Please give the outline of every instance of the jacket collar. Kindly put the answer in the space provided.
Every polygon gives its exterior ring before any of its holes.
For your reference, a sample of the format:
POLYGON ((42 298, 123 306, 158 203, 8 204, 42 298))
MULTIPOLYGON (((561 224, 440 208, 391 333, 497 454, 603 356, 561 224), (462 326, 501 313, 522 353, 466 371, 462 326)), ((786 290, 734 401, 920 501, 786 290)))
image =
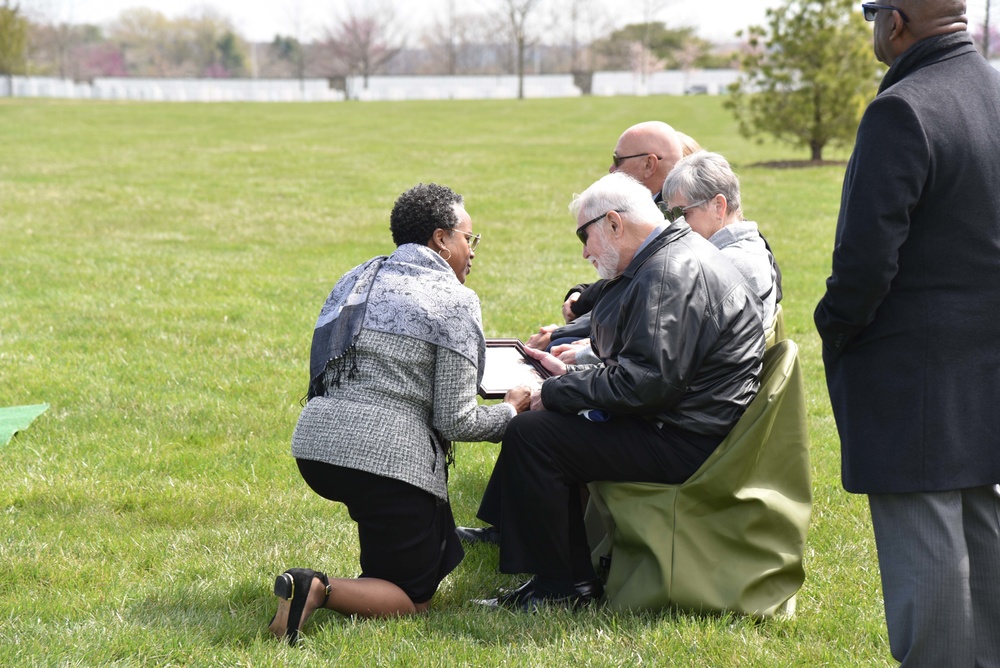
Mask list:
POLYGON ((633 258, 624 271, 621 276, 631 279, 646 260, 662 248, 667 245, 693 232, 690 227, 682 218, 672 223, 658 236, 648 244, 633 258))
POLYGON ((881 93, 916 70, 931 64, 937 63, 952 57, 975 51, 972 37, 968 32, 962 31, 954 33, 934 36, 920 41, 913 45, 896 59, 883 78, 878 92, 881 93))

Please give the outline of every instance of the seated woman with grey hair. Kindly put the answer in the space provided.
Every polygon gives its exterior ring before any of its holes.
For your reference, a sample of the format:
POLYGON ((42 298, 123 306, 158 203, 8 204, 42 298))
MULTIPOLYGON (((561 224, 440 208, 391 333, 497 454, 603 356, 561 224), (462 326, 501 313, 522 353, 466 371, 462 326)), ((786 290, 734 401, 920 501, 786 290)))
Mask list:
MULTIPOLYGON (((441 581, 464 558, 447 495, 447 468, 453 461, 452 441, 500 441, 512 417, 529 406, 530 390, 526 386, 509 390, 502 404, 478 406, 476 392, 484 370, 485 345, 478 297, 465 284, 479 240, 461 196, 444 186, 420 183, 396 199, 389 225, 396 248, 391 255, 377 257, 350 270, 336 283, 321 310, 313 333, 307 401, 295 427, 291 449, 301 476, 314 493, 345 505, 359 532, 361 576, 337 579, 307 568, 292 568, 277 576, 273 590, 280 602, 268 630, 294 645, 302 625, 317 608, 328 608, 350 616, 381 617, 425 612, 441 581)), ((328 544, 331 550, 343 549, 329 542, 331 528, 317 521, 317 544, 328 544)))
POLYGON ((762 303, 762 319, 765 330, 771 327, 780 290, 780 275, 773 257, 755 222, 745 220, 741 208, 739 179, 723 156, 709 151, 698 151, 680 160, 667 176, 661 191, 666 218, 672 221, 682 216, 694 231, 707 239, 721 251, 742 274, 753 292, 759 297, 762 303))

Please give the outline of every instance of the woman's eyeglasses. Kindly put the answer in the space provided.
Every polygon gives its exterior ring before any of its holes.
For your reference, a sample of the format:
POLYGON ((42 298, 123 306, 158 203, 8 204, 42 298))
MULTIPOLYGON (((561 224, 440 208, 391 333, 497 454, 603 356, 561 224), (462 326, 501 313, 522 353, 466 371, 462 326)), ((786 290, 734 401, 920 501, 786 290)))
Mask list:
POLYGON ((460 233, 466 236, 467 240, 470 250, 475 251, 477 248, 481 240, 481 234, 475 234, 456 229, 455 231, 460 233))
POLYGON ((684 206, 675 206, 671 208, 667 208, 665 203, 661 202, 660 207, 665 219, 669 222, 673 222, 685 215, 688 210, 702 205, 709 201, 709 199, 704 199, 697 202, 684 206))

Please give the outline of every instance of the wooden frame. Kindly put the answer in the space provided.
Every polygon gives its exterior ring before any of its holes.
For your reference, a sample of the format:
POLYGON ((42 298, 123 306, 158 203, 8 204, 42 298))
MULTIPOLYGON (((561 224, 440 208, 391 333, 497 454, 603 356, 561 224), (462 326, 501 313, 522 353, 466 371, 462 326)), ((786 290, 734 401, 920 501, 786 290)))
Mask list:
POLYGON ((486 343, 486 359, 484 376, 479 388, 479 395, 486 399, 502 399, 508 390, 519 385, 537 385, 551 375, 539 362, 528 356, 521 341, 515 338, 487 338, 486 343))

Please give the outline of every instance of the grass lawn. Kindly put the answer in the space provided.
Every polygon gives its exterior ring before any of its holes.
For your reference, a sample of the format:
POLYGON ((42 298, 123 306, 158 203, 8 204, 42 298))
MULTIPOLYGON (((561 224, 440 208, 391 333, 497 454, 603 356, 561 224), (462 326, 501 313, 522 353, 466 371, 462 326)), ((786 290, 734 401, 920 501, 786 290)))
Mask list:
MULTIPOLYGON (((71 103, 21 100, 0 102, 0 406, 49 403, 51 409, 0 451, 0 665, 217 665, 836 666, 891 666, 867 503, 840 489, 839 450, 811 316, 827 276, 843 166, 780 170, 756 163, 803 158, 802 151, 742 140, 717 97, 694 97, 285 105, 71 103), (605 172, 617 137, 628 124, 653 118, 666 120, 729 158, 742 179, 745 210, 769 238, 783 269, 785 327, 800 346, 807 385, 815 500, 806 558, 807 577, 794 619, 759 623, 731 616, 613 614, 605 610, 527 616, 480 610, 467 602, 518 582, 496 572, 496 548, 476 546, 442 586, 430 616, 388 621, 358 621, 321 611, 313 617, 298 648, 284 647, 264 630, 274 610, 273 577, 289 566, 310 566, 341 577, 357 574, 357 534, 344 509, 314 496, 298 475, 288 444, 307 384, 308 351, 315 315, 334 281, 353 265, 392 249, 387 218, 396 195, 419 181, 444 182, 463 194, 482 242, 468 284, 481 296, 486 335, 528 337, 539 325, 556 321, 565 288, 591 278, 566 208, 570 198, 605 172)), ((457 521, 470 524, 499 445, 460 443, 450 484, 457 521)))

